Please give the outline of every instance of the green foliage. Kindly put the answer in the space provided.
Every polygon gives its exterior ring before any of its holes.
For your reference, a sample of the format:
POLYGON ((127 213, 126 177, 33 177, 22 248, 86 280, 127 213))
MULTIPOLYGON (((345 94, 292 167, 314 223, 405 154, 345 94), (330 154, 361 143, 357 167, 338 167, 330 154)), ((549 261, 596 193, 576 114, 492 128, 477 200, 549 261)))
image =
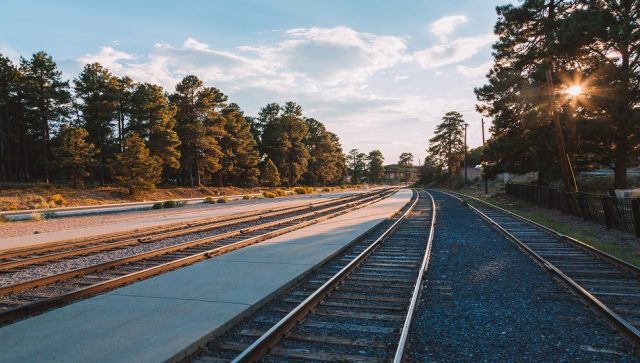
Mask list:
POLYGON ((281 177, 287 185, 292 186, 297 184, 307 167, 309 159, 309 152, 304 142, 308 135, 308 127, 302 118, 302 110, 300 106, 293 102, 287 102, 282 109, 278 109, 279 113, 272 115, 269 109, 270 114, 263 117, 268 120, 264 128, 264 132, 262 136, 262 144, 264 151, 276 166, 281 177))
POLYGON ((271 192, 265 192, 267 191, 263 192, 263 196, 266 198, 275 198, 277 195, 275 193, 271 192))
POLYGON ((320 122, 312 118, 305 119, 309 133, 307 137, 304 141, 307 146, 309 153, 308 169, 304 174, 304 179, 305 183, 315 185, 324 185, 342 180, 346 166, 345 158, 337 135, 327 131, 325 126, 320 122))
POLYGON ((407 183, 411 182, 411 169, 413 166, 413 154, 405 152, 404 152, 399 156, 399 160, 398 165, 403 175, 403 180, 406 184, 407 183))
POLYGON ((111 165, 114 179, 120 184, 128 188, 130 195, 140 190, 150 189, 154 189, 160 179, 160 175, 162 170, 161 165, 162 163, 158 156, 151 156, 149 149, 145 146, 144 141, 135 133, 133 133, 123 141, 123 152, 118 154, 111 165))
POLYGON ((351 177, 351 183, 354 184, 362 182, 367 175, 366 168, 366 154, 360 152, 356 149, 351 149, 346 158, 346 162, 347 168, 351 177))
POLYGON ((367 157, 368 165, 368 183, 378 184, 384 181, 384 170, 383 166, 384 158, 382 152, 379 150, 374 150, 369 153, 367 157))
POLYGON ((451 180, 453 173, 458 167, 464 155, 464 145, 463 136, 465 123, 461 114, 455 111, 450 111, 445 114, 440 124, 436 126, 433 137, 429 140, 429 146, 428 151, 430 159, 436 167, 442 168, 446 167, 449 178, 449 188, 451 188, 451 180))
POLYGON ((144 83, 135 85, 130 100, 130 118, 127 131, 139 134, 143 139, 148 140, 148 146, 152 154, 161 158, 164 169, 178 169, 180 165, 179 159, 180 155, 178 148, 181 143, 175 130, 176 122, 175 118, 177 109, 174 105, 170 105, 161 86, 144 83))
POLYGON ((276 189, 275 191, 274 189, 274 192, 277 196, 282 197, 280 196, 284 196, 286 195, 286 191, 280 189, 276 189))
POLYGON ((71 183, 71 185, 75 188, 84 184, 84 179, 89 176, 88 169, 96 163, 95 157, 99 152, 94 145, 86 142, 88 134, 86 130, 82 128, 63 125, 60 131, 59 137, 61 146, 54 149, 54 155, 56 156, 59 169, 71 183))
POLYGON ((258 167, 260 156, 257 148, 257 144, 251 132, 251 129, 238 105, 232 103, 221 112, 225 120, 224 127, 225 133, 225 137, 221 139, 221 145, 224 155, 222 159, 222 171, 225 179, 233 185, 252 187, 257 185, 260 173, 258 167))
POLYGON ((276 187, 280 185, 280 175, 277 168, 271 159, 267 159, 264 164, 263 169, 261 173, 262 180, 262 184, 269 187, 276 187))
POLYGON ((209 196, 204 199, 204 203, 213 204, 217 203, 216 202, 216 199, 213 197, 209 196))
POLYGON ((173 208, 177 207, 177 202, 173 200, 167 200, 162 203, 162 207, 165 208, 173 208))
POLYGON ((177 123, 176 130, 181 143, 180 147, 182 171, 188 176, 191 185, 201 185, 204 175, 214 173, 222 168, 221 161, 223 154, 219 144, 219 139, 225 136, 224 125, 224 119, 220 113, 224 107, 228 97, 215 87, 205 87, 203 82, 195 76, 189 75, 176 85, 176 92, 170 96, 171 104, 175 106, 177 111, 176 118, 177 123))

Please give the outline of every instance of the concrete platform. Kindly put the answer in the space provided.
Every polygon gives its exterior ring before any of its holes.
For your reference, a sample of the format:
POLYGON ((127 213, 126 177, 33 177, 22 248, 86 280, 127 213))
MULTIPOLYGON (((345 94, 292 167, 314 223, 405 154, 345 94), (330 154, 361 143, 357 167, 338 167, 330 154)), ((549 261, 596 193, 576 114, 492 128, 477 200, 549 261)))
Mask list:
POLYGON ((395 212, 411 199, 410 190, 402 190, 395 195, 372 205, 336 218, 209 260, 155 277, 0 328, 0 362, 158 362, 181 357, 193 349, 198 342, 224 328, 233 320, 250 311, 254 305, 266 300, 300 275, 327 259, 360 235, 395 212))
POLYGON ((244 200, 236 201, 225 204, 203 205, 191 206, 177 209, 157 211, 149 211, 149 216, 140 216, 126 220, 120 220, 116 222, 97 226, 87 226, 80 228, 69 229, 43 233, 34 235, 0 238, 0 251, 76 238, 100 235, 110 233, 127 231, 142 228, 147 228, 167 224, 184 222, 197 219, 215 217, 246 212, 254 210, 301 205, 314 202, 318 202, 351 194, 366 192, 366 190, 329 193, 304 195, 285 197, 274 199, 244 200))

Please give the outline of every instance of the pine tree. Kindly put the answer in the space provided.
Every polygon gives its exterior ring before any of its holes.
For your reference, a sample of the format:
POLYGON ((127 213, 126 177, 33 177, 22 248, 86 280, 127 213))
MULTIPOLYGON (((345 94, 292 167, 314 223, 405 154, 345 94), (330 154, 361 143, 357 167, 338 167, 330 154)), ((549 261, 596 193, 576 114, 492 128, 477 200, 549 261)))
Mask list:
POLYGON ((17 123, 15 111, 16 99, 15 94, 16 82, 18 75, 18 70, 9 59, 0 54, 0 181, 8 181, 10 178, 12 166, 8 156, 12 154, 9 148, 13 146, 10 139, 16 137, 13 132, 17 123))
POLYGON ((276 166, 271 160, 272 159, 267 159, 264 165, 263 169, 261 173, 262 184, 269 187, 276 187, 280 185, 280 175, 276 166))
POLYGON ((377 184, 383 182, 385 174, 383 165, 384 159, 382 152, 379 150, 374 150, 369 153, 367 157, 368 165, 368 180, 370 183, 377 184))
POLYGON ((244 117, 242 112, 237 104, 232 103, 221 112, 225 122, 224 126, 225 134, 221 141, 221 145, 223 151, 222 166, 220 178, 224 183, 224 177, 233 185, 254 187, 258 182, 258 178, 260 174, 258 166, 260 158, 256 142, 251 132, 250 126, 244 117))
POLYGON ((176 106, 177 111, 176 118, 176 130, 182 143, 180 148, 182 157, 181 166, 189 180, 191 185, 201 185, 201 177, 206 173, 211 174, 221 169, 221 162, 222 152, 218 141, 224 137, 224 119, 220 114, 221 109, 226 106, 227 96, 214 87, 204 87, 203 82, 195 76, 190 75, 185 77, 176 87, 176 91, 170 98, 172 104, 176 106))
POLYGON ((160 180, 162 169, 162 162, 159 157, 151 155, 149 150, 145 145, 144 141, 137 133, 132 133, 123 140, 123 152, 116 155, 115 159, 111 164, 114 179, 121 185, 128 188, 129 195, 134 195, 139 191, 153 189, 160 180))
POLYGON ((118 102, 116 88, 117 79, 105 68, 98 63, 84 65, 84 69, 74 81, 76 95, 81 101, 79 108, 82 114, 83 126, 88 132, 88 142, 97 146, 100 150, 98 168, 99 183, 104 184, 106 179, 107 160, 113 156, 118 149, 117 142, 113 136, 113 122, 117 117, 118 102))
POLYGON ((174 105, 170 105, 168 100, 161 86, 145 83, 135 85, 134 90, 131 95, 130 106, 130 122, 127 128, 127 132, 135 132, 148 142, 147 144, 152 154, 158 156, 162 161, 166 176, 168 169, 177 169, 181 166, 179 161, 180 155, 178 148, 181 143, 176 132, 174 130, 176 122, 175 118, 176 114, 176 109, 174 105))
POLYGON ((32 123, 33 131, 38 130, 42 162, 42 176, 46 184, 50 178, 49 174, 51 126, 56 123, 60 123, 68 114, 69 105, 71 100, 67 82, 61 81, 61 74, 51 56, 41 51, 33 55, 31 59, 21 58, 20 71, 23 75, 21 85, 25 101, 25 108, 29 119, 32 123))
POLYGON ((453 171, 458 167, 460 162, 463 158, 464 152, 463 132, 465 123, 461 114, 455 111, 451 111, 446 113, 442 119, 442 123, 437 126, 434 132, 434 137, 429 140, 428 154, 430 158, 437 166, 442 167, 446 166, 448 170, 448 186, 451 190, 451 182, 453 171))
POLYGON ((413 154, 407 152, 403 152, 399 157, 399 160, 398 165, 402 173, 404 181, 407 185, 411 180, 411 169, 413 166, 413 154))
POLYGON ((347 166, 350 172, 351 178, 351 183, 354 184, 360 183, 367 175, 366 170, 366 154, 362 153, 356 149, 352 149, 347 156, 347 166))
POLYGON ((305 174, 305 182, 311 185, 326 185, 333 182, 339 181, 342 177, 345 166, 345 162, 340 143, 336 135, 327 131, 325 126, 320 122, 312 118, 305 119, 309 131, 308 135, 304 142, 307 146, 309 153, 308 169, 305 174))
POLYGON ((85 142, 88 135, 87 131, 82 128, 63 125, 58 136, 61 145, 53 150, 60 170, 71 183, 74 189, 83 185, 85 179, 89 174, 87 170, 96 162, 95 157, 98 153, 95 145, 85 142))
POLYGON ((292 186, 296 185, 307 168, 309 157, 309 153, 304 141, 308 133, 308 128, 306 124, 302 119, 302 108, 294 102, 287 102, 277 117, 272 117, 265 127, 262 139, 262 142, 264 151, 277 167, 280 172, 282 178, 286 180, 288 186, 292 186))

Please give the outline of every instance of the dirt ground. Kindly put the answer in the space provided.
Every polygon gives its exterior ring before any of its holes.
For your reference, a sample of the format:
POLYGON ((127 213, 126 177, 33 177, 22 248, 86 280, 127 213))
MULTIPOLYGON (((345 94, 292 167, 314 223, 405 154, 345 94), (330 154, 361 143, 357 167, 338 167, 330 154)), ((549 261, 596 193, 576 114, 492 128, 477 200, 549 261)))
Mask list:
POLYGON ((88 187, 81 189, 74 189, 66 186, 39 184, 35 185, 16 185, 6 186, 0 185, 0 211, 30 209, 65 207, 94 205, 171 199, 202 198, 209 196, 260 193, 265 188, 252 188, 246 189, 230 187, 219 188, 203 187, 190 188, 184 187, 158 188, 152 191, 141 192, 134 196, 128 196, 126 189, 114 186, 88 187))

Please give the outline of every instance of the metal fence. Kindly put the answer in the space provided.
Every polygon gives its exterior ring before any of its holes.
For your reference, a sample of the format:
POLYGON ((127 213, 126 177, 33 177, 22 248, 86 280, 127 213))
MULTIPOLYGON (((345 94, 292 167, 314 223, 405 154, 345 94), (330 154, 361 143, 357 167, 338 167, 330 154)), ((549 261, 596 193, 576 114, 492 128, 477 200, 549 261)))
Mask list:
POLYGON ((565 214, 576 216, 588 221, 593 221, 603 224, 608 228, 614 228, 633 233, 640 238, 640 199, 619 198, 610 196, 584 193, 580 192, 574 193, 565 192, 554 188, 532 185, 515 184, 509 183, 504 187, 507 194, 530 202, 540 207, 558 210, 565 214))

